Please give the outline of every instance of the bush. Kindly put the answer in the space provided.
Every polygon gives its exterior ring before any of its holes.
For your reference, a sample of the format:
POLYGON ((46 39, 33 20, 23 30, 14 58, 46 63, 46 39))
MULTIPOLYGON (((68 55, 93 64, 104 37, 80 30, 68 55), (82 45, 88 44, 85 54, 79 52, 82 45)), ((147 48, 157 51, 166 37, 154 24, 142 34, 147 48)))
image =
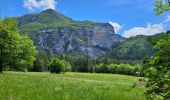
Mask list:
POLYGON ((64 61, 65 72, 71 72, 72 70, 70 63, 66 61, 64 61))
POLYGON ((101 64, 99 65, 95 65, 95 72, 98 73, 104 73, 119 74, 129 75, 136 76, 143 76, 143 72, 141 71, 142 67, 143 66, 138 65, 134 66, 132 66, 128 64, 111 64, 109 65, 101 64))
POLYGON ((42 51, 39 51, 36 56, 36 60, 34 61, 34 65, 31 71, 37 72, 41 72, 48 71, 50 61, 46 52, 42 51))
POLYGON ((103 64, 95 65, 95 72, 98 73, 107 73, 108 71, 108 66, 102 63, 103 64))
POLYGON ((51 61, 50 66, 50 72, 53 73, 64 73, 65 71, 65 69, 64 62, 58 59, 59 58, 55 58, 51 61))

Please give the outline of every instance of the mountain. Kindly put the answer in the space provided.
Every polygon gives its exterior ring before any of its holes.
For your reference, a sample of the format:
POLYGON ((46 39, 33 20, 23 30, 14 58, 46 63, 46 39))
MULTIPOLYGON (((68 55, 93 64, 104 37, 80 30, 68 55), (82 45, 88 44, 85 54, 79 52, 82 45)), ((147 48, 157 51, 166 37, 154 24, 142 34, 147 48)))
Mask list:
POLYGON ((114 50, 112 50, 110 56, 111 54, 111 57, 115 59, 126 60, 141 60, 146 56, 152 56, 154 52, 154 51, 151 46, 152 45, 149 45, 147 41, 148 39, 159 35, 148 36, 140 35, 137 36, 125 39, 123 42, 119 43, 116 44, 114 50))
POLYGON ((50 51, 54 53, 55 54, 59 54, 76 52, 80 54, 95 58, 103 57, 107 56, 109 51, 110 51, 114 48, 116 43, 124 41, 126 39, 119 35, 115 34, 114 28, 108 23, 100 23, 88 21, 75 21, 70 18, 67 17, 62 14, 51 9, 49 9, 42 12, 35 14, 28 14, 14 19, 18 21, 19 29, 21 34, 28 34, 29 37, 33 40, 35 45, 36 45, 38 50, 50 51))
POLYGON ((109 57, 120 60, 141 60, 147 55, 152 56, 154 52, 154 51, 151 47, 147 42, 147 39, 151 37, 149 36, 143 36, 141 35, 129 38, 125 38, 115 33, 114 27, 112 26, 108 23, 100 23, 88 21, 75 21, 70 18, 65 16, 62 14, 51 9, 49 9, 42 12, 34 14, 27 14, 23 16, 13 18, 13 19, 18 21, 19 29, 21 34, 28 34, 28 35, 34 42, 38 50, 49 51, 54 53, 55 54, 77 54, 92 57, 92 58, 109 57))

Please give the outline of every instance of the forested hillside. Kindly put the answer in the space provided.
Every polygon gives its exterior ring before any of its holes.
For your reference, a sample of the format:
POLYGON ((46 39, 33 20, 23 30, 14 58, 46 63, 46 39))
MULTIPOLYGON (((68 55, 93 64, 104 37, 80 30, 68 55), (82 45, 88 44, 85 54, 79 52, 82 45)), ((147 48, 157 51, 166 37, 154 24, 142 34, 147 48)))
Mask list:
POLYGON ((114 49, 113 50, 112 52, 111 50, 111 56, 116 59, 125 60, 144 60, 142 59, 146 56, 152 56, 154 52, 154 51, 151 46, 147 41, 150 37, 151 39, 151 36, 144 36, 141 35, 137 36, 125 39, 126 40, 120 43, 117 43, 114 49))

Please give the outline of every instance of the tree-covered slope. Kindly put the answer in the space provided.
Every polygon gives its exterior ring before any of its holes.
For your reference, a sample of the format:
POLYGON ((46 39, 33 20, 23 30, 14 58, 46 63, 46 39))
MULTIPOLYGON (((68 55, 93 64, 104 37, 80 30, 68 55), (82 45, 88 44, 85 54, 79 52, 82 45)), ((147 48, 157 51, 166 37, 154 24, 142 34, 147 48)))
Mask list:
POLYGON ((58 12, 51 9, 48 9, 40 13, 34 14, 27 14, 19 18, 15 18, 18 20, 19 24, 19 28, 21 29, 21 33, 29 33, 31 31, 36 31, 47 28, 49 29, 54 28, 67 27, 78 28, 82 26, 90 26, 96 24, 96 23, 88 21, 80 22, 82 21, 77 22, 79 21, 74 21, 70 18, 69 18, 58 12))
POLYGON ((138 35, 140 36, 136 36, 134 37, 128 38, 124 41, 120 43, 119 42, 111 53, 111 55, 113 58, 127 60, 141 60, 146 56, 150 56, 152 55, 154 50, 152 48, 147 42, 147 39, 150 37, 146 36, 138 35))

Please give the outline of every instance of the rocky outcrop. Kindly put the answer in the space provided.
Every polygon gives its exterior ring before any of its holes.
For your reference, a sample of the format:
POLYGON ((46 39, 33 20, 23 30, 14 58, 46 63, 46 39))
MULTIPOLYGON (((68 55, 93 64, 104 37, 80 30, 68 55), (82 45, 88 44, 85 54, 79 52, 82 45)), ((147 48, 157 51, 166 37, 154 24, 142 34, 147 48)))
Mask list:
POLYGON ((96 58, 96 57, 100 57, 106 55, 106 52, 114 47, 114 46, 116 42, 120 42, 124 40, 125 39, 120 36, 115 34, 114 32, 114 28, 109 24, 105 23, 106 24, 98 24, 92 27, 85 27, 78 29, 72 29, 68 27, 61 28, 55 29, 48 29, 40 30, 37 34, 35 41, 35 43, 38 49, 41 50, 48 50, 53 52, 54 53, 59 54, 67 52, 72 52, 77 51, 85 55, 96 58))
MULTIPOLYGON (((49 23, 48 24, 50 27, 47 27, 38 29, 31 31, 34 27, 32 29, 28 30, 24 29, 27 24, 28 25, 30 25, 29 21, 27 20, 32 19, 30 15, 29 14, 29 19, 25 19, 26 17, 25 18, 21 17, 22 20, 21 22, 19 19, 20 26, 21 24, 20 29, 28 31, 29 34, 32 39, 33 37, 34 42, 37 47, 38 50, 44 50, 51 51, 56 54, 59 54, 71 52, 78 52, 81 54, 89 56, 95 58, 106 56, 108 51, 112 49, 115 45, 115 43, 120 42, 124 40, 124 38, 119 35, 115 34, 114 28, 108 23, 97 23, 87 22, 89 23, 82 22, 78 22, 70 20, 65 22, 60 22, 60 24, 64 24, 69 22, 69 25, 65 24, 67 25, 60 27, 51 27, 49 23), (24 24, 22 23, 23 20, 24 24), (27 23, 26 25, 24 23, 25 23, 27 23)), ((36 22, 40 23, 40 25, 44 24, 45 21, 40 21, 37 16, 33 15, 34 21, 31 20, 31 23, 36 22), (35 20, 36 18, 37 20, 37 21, 35 20)), ((58 18, 56 12, 52 12, 51 9, 49 14, 56 15, 54 19, 58 18)), ((51 19, 51 16, 49 15, 48 16, 48 11, 45 11, 45 13, 47 17, 46 19, 50 16, 51 19)), ((57 24, 58 19, 55 23, 55 24, 51 22, 51 24, 55 25, 59 25, 57 24)), ((41 13, 41 16, 44 16, 43 13, 41 13)), ((65 20, 67 19, 63 19, 63 21, 65 20)))

